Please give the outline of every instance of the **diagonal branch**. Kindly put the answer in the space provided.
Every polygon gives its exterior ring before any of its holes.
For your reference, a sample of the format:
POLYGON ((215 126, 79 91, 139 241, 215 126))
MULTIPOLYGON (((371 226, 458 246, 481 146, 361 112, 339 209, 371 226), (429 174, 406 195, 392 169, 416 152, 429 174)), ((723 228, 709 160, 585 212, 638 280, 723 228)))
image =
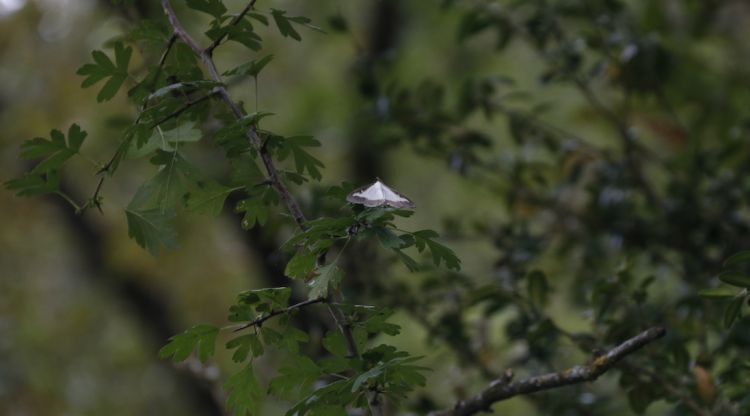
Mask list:
MULTIPOLYGON (((266 148, 261 145, 261 141, 257 133, 256 126, 252 125, 246 132, 247 138, 258 150, 272 185, 287 206, 291 215, 300 228, 306 229, 306 219, 299 205, 281 179, 273 161, 266 148)), ((162 0, 162 6, 176 35, 199 56, 209 73, 211 80, 222 83, 221 77, 209 52, 201 48, 198 44, 185 30, 177 18, 169 0, 162 0)), ((224 87, 220 86, 214 89, 226 104, 230 108, 236 119, 240 119, 246 115, 240 106, 233 101, 224 87)))
POLYGON ((667 331, 662 327, 653 327, 632 338, 625 341, 606 353, 597 357, 589 364, 574 367, 560 372, 546 374, 510 383, 510 376, 493 383, 483 391, 469 400, 458 402, 453 409, 434 412, 429 416, 468 416, 489 410, 494 403, 508 399, 518 395, 528 394, 574 384, 593 381, 610 369, 628 355, 637 351, 652 342, 663 337, 667 331))

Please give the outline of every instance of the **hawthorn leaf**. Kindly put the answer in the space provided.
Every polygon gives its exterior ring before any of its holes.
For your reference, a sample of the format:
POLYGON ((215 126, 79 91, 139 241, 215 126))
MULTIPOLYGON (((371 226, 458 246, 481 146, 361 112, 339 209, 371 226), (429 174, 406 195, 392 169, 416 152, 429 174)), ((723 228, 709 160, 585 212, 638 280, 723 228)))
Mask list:
POLYGON ((272 59, 274 55, 268 55, 258 60, 254 60, 247 63, 241 65, 229 71, 227 71, 222 75, 228 76, 232 75, 245 76, 257 77, 263 69, 272 59))
POLYGON ((305 250, 299 250, 286 265, 285 272, 286 276, 297 279, 309 277, 310 273, 315 269, 317 258, 315 253, 305 250))
POLYGON ((57 171, 50 171, 40 174, 32 174, 28 173, 19 178, 4 182, 6 189, 16 191, 17 196, 35 196, 44 194, 57 192, 59 188, 60 179, 57 171))
POLYGON ((184 332, 170 338, 170 342, 160 349, 159 354, 160 358, 167 358, 171 357, 172 361, 176 362, 185 361, 193 351, 197 349, 197 355, 201 362, 205 362, 214 354, 216 338, 220 329, 212 325, 202 324, 191 327, 184 332))
POLYGON ((108 79, 97 95, 97 102, 107 101, 113 98, 128 77, 128 67, 130 59, 132 55, 132 48, 124 46, 122 42, 118 41, 114 43, 115 60, 114 64, 106 54, 99 50, 94 50, 92 53, 93 63, 89 63, 84 65, 77 70, 76 74, 86 77, 80 86, 86 89, 104 79, 108 79))
POLYGON ((338 286, 343 277, 343 273, 340 268, 333 263, 317 268, 316 272, 317 276, 312 279, 308 284, 310 288, 309 298, 313 299, 327 296, 329 288, 338 286))
POLYGON ((242 188, 232 188, 224 186, 214 181, 206 183, 198 183, 198 188, 186 194, 186 206, 187 210, 193 212, 201 214, 207 214, 213 216, 218 216, 221 212, 224 206, 226 199, 232 192, 242 188))
POLYGON ((31 160, 43 158, 44 159, 29 172, 32 174, 38 174, 53 170, 59 169, 66 160, 79 153, 80 148, 87 135, 77 124, 73 124, 69 127, 67 139, 64 134, 59 130, 55 129, 50 132, 50 140, 39 137, 24 142, 21 146, 21 157, 26 160, 31 160))
POLYGON ((290 398, 295 391, 300 391, 304 393, 308 393, 313 384, 322 374, 320 368, 309 358, 305 356, 294 356, 289 358, 286 365, 282 366, 279 370, 280 375, 271 380, 269 387, 269 392, 281 398, 290 398))
POLYGON ((249 353, 252 352, 253 357, 258 357, 262 355, 264 351, 263 345, 257 334, 247 334, 232 339, 226 343, 226 349, 236 349, 232 357, 233 361, 238 363, 246 360, 249 353))
POLYGON ((125 210, 127 220, 129 237, 134 239, 136 243, 148 251, 153 256, 158 255, 162 246, 169 248, 175 247, 177 242, 177 234, 171 223, 175 216, 174 211, 163 211, 157 208, 145 210, 141 210, 129 208, 125 210))
POLYGON ((243 369, 229 378, 223 387, 228 391, 227 404, 228 408, 236 415, 240 416, 244 416, 248 414, 254 414, 258 404, 263 396, 263 392, 259 383, 254 374, 253 369, 251 364, 247 364, 243 369))

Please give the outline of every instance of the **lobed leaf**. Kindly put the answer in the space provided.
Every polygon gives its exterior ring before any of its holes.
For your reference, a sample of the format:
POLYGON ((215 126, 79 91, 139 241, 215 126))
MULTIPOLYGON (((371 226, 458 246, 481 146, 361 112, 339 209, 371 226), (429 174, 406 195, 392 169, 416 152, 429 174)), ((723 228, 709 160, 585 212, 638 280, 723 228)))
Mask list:
POLYGON ((67 139, 63 133, 56 129, 51 131, 49 140, 39 137, 25 141, 21 146, 21 157, 26 160, 44 159, 29 172, 32 174, 40 174, 53 170, 57 170, 61 167, 63 163, 76 154, 78 154, 82 144, 87 135, 77 124, 73 124, 69 127, 67 139))
POLYGON ((258 404, 263 396, 263 392, 259 383, 254 374, 252 365, 248 364, 240 371, 229 378, 224 386, 228 393, 227 400, 227 406, 236 416, 244 416, 248 414, 254 414, 258 404))
POLYGON ((311 299, 328 296, 329 288, 334 288, 338 286, 343 277, 343 273, 340 268, 333 263, 320 267, 316 271, 316 276, 307 284, 310 288, 309 297, 311 299))
POLYGON ((140 210, 136 209, 126 209, 125 211, 127 220, 129 237, 134 239, 140 246, 147 250, 154 256, 158 255, 162 246, 169 248, 176 247, 176 242, 177 234, 170 222, 174 219, 175 215, 174 211, 163 211, 159 209, 140 210))
POLYGON ((198 188, 190 193, 186 194, 186 206, 187 210, 192 212, 214 216, 218 216, 221 212, 224 206, 227 197, 234 191, 241 188, 232 188, 224 186, 214 181, 206 183, 199 183, 198 188))
POLYGON ((201 362, 205 362, 214 354, 216 338, 220 329, 212 325, 200 324, 192 327, 183 332, 170 338, 170 342, 160 349, 159 354, 160 358, 167 358, 171 357, 172 361, 178 362, 186 360, 192 352, 197 349, 197 355, 201 362))
POLYGON ((113 98, 126 80, 128 76, 128 68, 132 53, 132 48, 124 46, 122 42, 118 41, 114 43, 115 60, 114 64, 111 59, 101 51, 97 50, 92 52, 92 58, 95 62, 86 64, 79 68, 76 73, 85 77, 81 85, 82 88, 87 88, 97 83, 102 80, 107 79, 97 96, 97 102, 107 101, 113 98))

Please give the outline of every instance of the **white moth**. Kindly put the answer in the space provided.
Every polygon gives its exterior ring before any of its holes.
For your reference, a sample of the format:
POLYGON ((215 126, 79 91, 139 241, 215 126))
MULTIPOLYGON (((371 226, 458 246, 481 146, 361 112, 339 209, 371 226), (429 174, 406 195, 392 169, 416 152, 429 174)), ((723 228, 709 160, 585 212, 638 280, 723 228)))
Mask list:
POLYGON ((356 204, 361 204, 367 207, 386 207, 415 209, 414 203, 406 197, 382 183, 378 178, 373 184, 352 191, 347 197, 347 201, 356 204))

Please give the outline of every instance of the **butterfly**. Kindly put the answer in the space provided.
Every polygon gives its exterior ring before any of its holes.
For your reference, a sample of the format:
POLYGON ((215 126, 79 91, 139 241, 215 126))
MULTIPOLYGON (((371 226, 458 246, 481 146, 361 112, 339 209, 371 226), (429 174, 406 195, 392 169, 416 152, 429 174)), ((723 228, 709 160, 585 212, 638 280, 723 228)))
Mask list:
POLYGON ((347 201, 356 204, 361 204, 367 207, 385 207, 415 209, 415 205, 412 201, 403 195, 382 183, 378 178, 373 184, 357 189, 348 194, 347 201))

